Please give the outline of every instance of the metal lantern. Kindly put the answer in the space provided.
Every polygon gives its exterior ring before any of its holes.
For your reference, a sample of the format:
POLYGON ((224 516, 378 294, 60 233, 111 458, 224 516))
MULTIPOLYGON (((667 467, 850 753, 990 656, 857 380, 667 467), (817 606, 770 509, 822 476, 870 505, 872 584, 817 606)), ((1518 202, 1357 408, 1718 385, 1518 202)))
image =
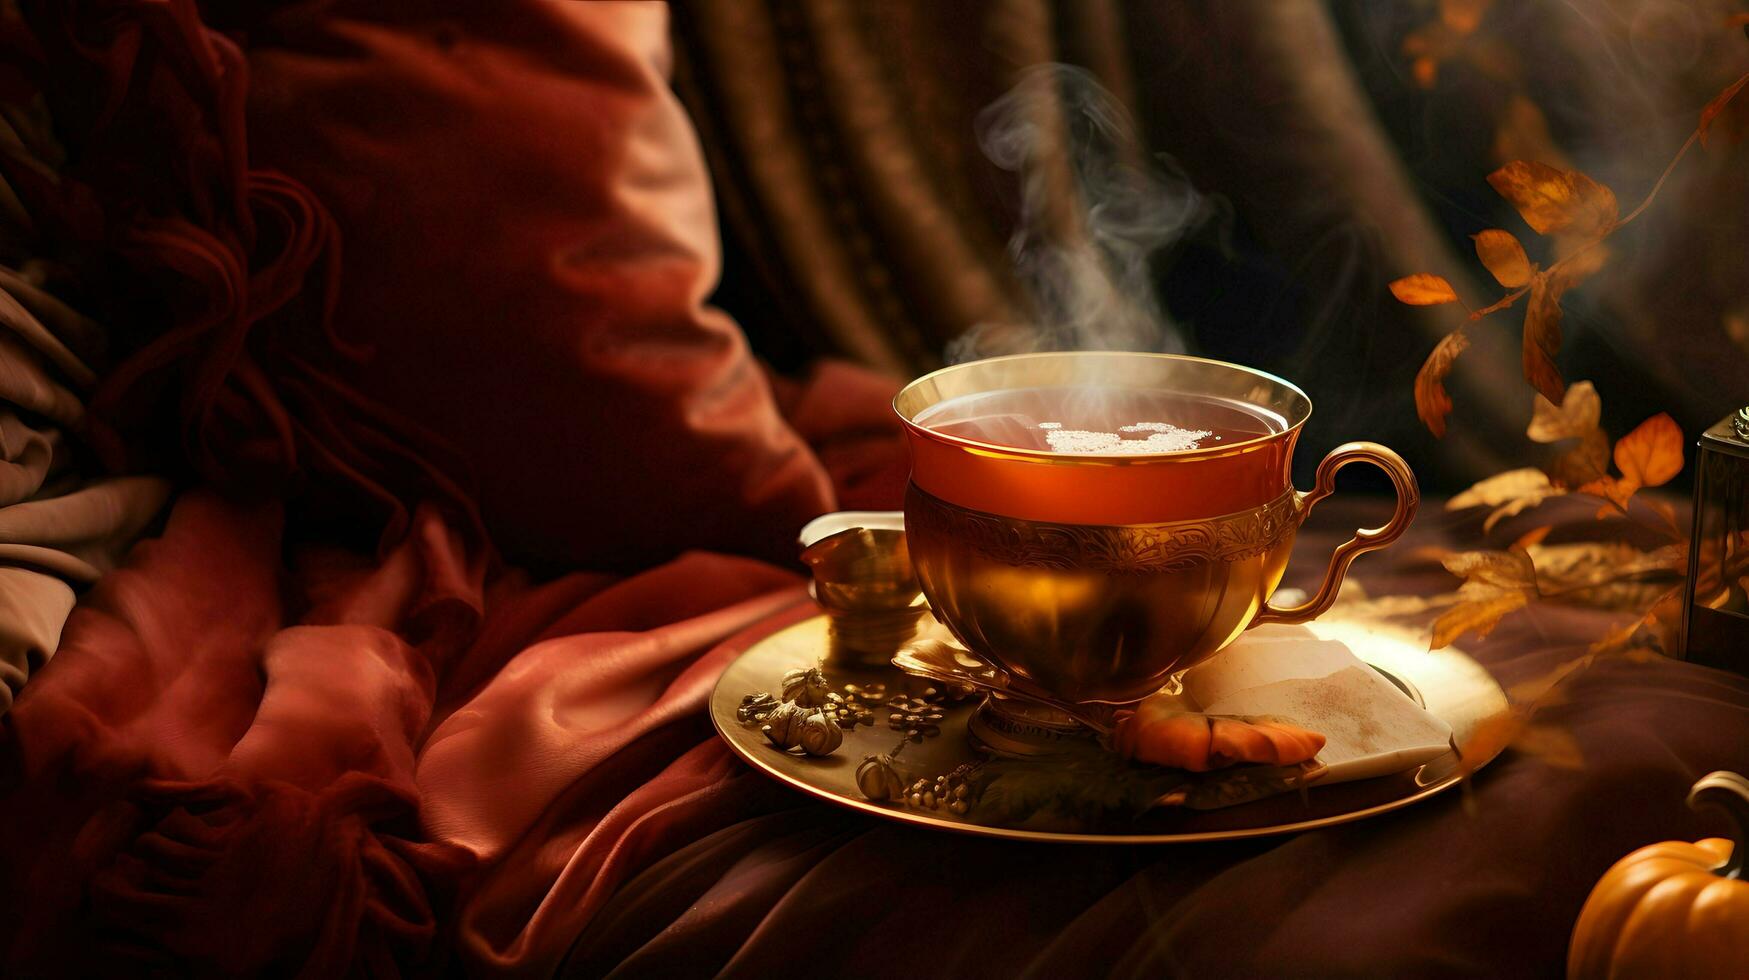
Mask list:
POLYGON ((1683 647, 1687 660, 1749 674, 1749 408, 1745 408, 1708 429, 1699 439, 1695 472, 1693 526, 1689 565, 1684 597, 1683 647))

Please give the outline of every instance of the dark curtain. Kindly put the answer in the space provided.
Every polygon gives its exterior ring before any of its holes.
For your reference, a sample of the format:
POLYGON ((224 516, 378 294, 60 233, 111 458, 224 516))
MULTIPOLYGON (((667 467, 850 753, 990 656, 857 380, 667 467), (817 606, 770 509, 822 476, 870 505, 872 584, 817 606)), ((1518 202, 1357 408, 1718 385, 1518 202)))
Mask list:
MULTIPOLYGON (((1499 294, 1469 251, 1469 234, 1501 226, 1539 244, 1484 179, 1500 162, 1521 156, 1582 169, 1616 188, 1625 212, 1636 205, 1685 137, 1704 101, 1749 62, 1749 43, 1721 26, 1728 2, 1674 5, 1644 0, 1453 4, 1482 13, 1474 32, 1454 38, 1434 2, 1003 0, 952 4, 834 0, 682 0, 674 5, 678 86, 700 128, 717 185, 729 255, 720 301, 745 324, 757 347, 782 368, 831 352, 905 376, 938 366, 949 341, 974 325, 1031 316, 1032 296, 1013 272, 1005 244, 1018 218, 1015 179, 986 160, 975 138, 977 113, 1012 87, 1028 67, 1053 61, 1084 67, 1134 115, 1148 156, 1166 155, 1216 207, 1216 216, 1154 256, 1153 287, 1192 352, 1254 364, 1300 382, 1318 405, 1305 445, 1317 451, 1352 437, 1386 440, 1410 457, 1430 487, 1447 489, 1535 457, 1523 434, 1533 395, 1520 377, 1517 311, 1480 323, 1450 385, 1458 409, 1442 445, 1418 424, 1412 402, 1412 378, 1436 340, 1462 320, 1456 308, 1411 309, 1393 301, 1385 284, 1412 271, 1439 272, 1481 303, 1499 294), (1435 72, 1421 79, 1411 49, 1431 38, 1435 72)), ((1618 435, 1661 409, 1695 432, 1749 398, 1744 349, 1731 339, 1749 326, 1740 156, 1721 146, 1690 155, 1649 214, 1615 237, 1610 267, 1568 299, 1562 366, 1569 380, 1595 378, 1604 397, 1606 428, 1618 435)))

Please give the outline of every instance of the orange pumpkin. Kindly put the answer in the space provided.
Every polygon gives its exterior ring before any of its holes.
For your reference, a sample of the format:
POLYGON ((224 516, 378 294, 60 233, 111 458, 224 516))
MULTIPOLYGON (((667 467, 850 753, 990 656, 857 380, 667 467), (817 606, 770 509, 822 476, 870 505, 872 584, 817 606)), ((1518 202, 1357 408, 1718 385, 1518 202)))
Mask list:
POLYGON ((1746 858, 1743 835, 1749 826, 1749 779, 1732 772, 1714 772, 1695 783, 1688 800, 1690 807, 1719 806, 1733 817, 1736 841, 1714 838, 1693 842, 1660 842, 1641 848, 1616 863, 1595 886, 1582 909, 1572 937, 1568 961, 1568 980, 1613 980, 1749 977, 1749 883, 1742 880, 1746 858))

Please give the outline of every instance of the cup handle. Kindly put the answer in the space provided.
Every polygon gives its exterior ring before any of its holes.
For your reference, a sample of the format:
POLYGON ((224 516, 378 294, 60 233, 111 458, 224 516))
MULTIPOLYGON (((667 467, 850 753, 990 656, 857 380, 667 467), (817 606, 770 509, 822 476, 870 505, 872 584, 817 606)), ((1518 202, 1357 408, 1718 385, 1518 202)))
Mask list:
POLYGON ((1352 462, 1368 462, 1382 469, 1394 483, 1398 504, 1390 520, 1380 527, 1357 530, 1354 537, 1335 548, 1325 578, 1315 595, 1302 604, 1287 608, 1275 608, 1265 601, 1262 609, 1249 625, 1303 623, 1325 613, 1334 602, 1348 567, 1358 555, 1385 547, 1398 539, 1409 527, 1419 504, 1418 484, 1408 464, 1393 450, 1373 442, 1358 441, 1344 444, 1331 451, 1318 466, 1314 489, 1298 494, 1301 520, 1320 501, 1332 493, 1337 472, 1352 462))

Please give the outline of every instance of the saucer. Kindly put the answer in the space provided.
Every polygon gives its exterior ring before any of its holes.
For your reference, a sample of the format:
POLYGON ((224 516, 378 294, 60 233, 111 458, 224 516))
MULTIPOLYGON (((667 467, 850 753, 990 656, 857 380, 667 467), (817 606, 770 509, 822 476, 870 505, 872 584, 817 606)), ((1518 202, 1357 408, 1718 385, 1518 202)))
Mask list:
MULTIPOLYGON (((1155 807, 1137 815, 1066 818, 1056 813, 1019 819, 977 803, 962 815, 947 808, 869 801, 857 787, 856 772, 866 756, 892 752, 903 741, 897 760, 907 777, 930 778, 984 762, 966 731, 980 701, 975 696, 955 703, 939 683, 889 666, 824 663, 825 672, 834 692, 852 684, 865 690, 883 684, 888 697, 930 698, 938 718, 911 738, 889 727, 887 708, 872 707, 872 724, 858 724, 845 731, 842 744, 829 756, 813 757, 779 750, 762 735, 757 724, 736 718, 744 695, 777 690, 786 671, 821 664, 829 649, 827 616, 817 615, 751 639, 720 677, 709 702, 713 724, 735 753, 758 770, 801 791, 839 805, 898 822, 997 838, 1116 844, 1173 843, 1228 840, 1300 832, 1364 819, 1417 803, 1459 784, 1462 778, 1455 749, 1402 773, 1334 785, 1301 785, 1299 789, 1221 808, 1155 807)), ((1481 723, 1509 709, 1501 686, 1472 657, 1453 647, 1429 652, 1423 635, 1377 623, 1328 618, 1307 625, 1318 638, 1343 641, 1359 657, 1453 729, 1454 744, 1465 744, 1481 723)), ((1101 762, 1075 778, 1097 780, 1116 763, 1101 762)), ((1476 769, 1493 759, 1471 759, 1476 769)))

